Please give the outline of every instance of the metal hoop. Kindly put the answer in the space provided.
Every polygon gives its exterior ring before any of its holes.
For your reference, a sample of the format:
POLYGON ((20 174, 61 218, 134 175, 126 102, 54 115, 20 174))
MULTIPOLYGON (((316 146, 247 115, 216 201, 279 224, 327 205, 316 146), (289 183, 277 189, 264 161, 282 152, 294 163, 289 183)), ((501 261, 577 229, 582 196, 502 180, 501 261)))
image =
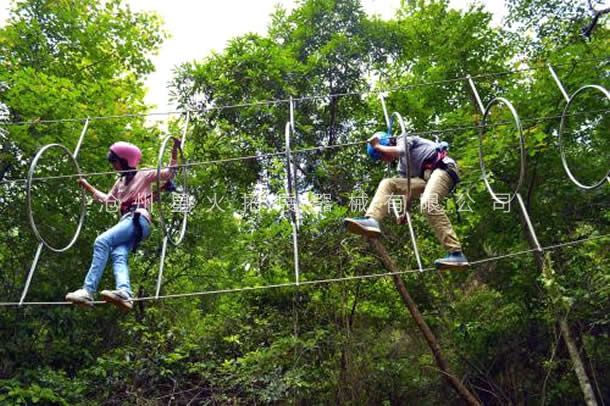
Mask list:
POLYGON ((391 122, 388 113, 385 101, 386 94, 384 93, 380 93, 378 97, 379 97, 381 103, 385 121, 387 127, 388 133, 389 135, 391 132, 391 122))
MULTIPOLYGON (((159 204, 159 223, 162 231, 162 235, 168 239, 174 246, 178 246, 184 238, 186 232, 188 213, 184 213, 180 229, 180 232, 177 239, 174 239, 169 229, 163 212, 163 208, 161 204, 159 204)), ((161 171, 163 168, 163 159, 167 144, 173 137, 169 134, 163 141, 159 151, 157 171, 156 182, 158 192, 161 193, 161 171)), ((179 151, 181 168, 179 169, 183 174, 183 179, 184 193, 188 198, 187 170, 184 165, 185 161, 181 145, 178 149, 179 151)))
POLYGON ((610 94, 604 87, 597 85, 585 85, 572 94, 567 103, 563 111, 561 118, 559 132, 558 136, 560 155, 563 167, 570 180, 578 187, 585 190, 593 190, 599 187, 608 181, 610 182, 610 168, 608 171, 599 181, 591 185, 587 185, 578 181, 570 169, 567 160, 565 152, 565 148, 562 141, 562 134, 564 130, 568 111, 572 103, 578 94, 588 89, 593 89, 598 90, 604 94, 609 101, 610 99, 610 94))
POLYGON ((60 144, 48 144, 40 149, 35 156, 29 168, 26 186, 27 200, 27 209, 28 215, 32 229, 38 241, 52 251, 59 253, 66 251, 74 245, 78 238, 84 222, 86 211, 86 205, 85 192, 81 187, 80 192, 80 200, 81 202, 80 215, 75 234, 70 241, 65 247, 59 248, 55 247, 43 238, 38 229, 33 215, 32 204, 32 182, 37 164, 42 155, 48 150, 52 148, 59 148, 70 157, 75 167, 80 178, 82 177, 80 168, 73 153, 64 146, 60 144))
POLYGON ((390 116, 389 123, 389 131, 391 132, 394 121, 394 117, 396 117, 398 122, 401 129, 401 133, 400 135, 406 134, 406 127, 403 119, 400 113, 397 112, 393 112, 390 116))
POLYGON ((484 182, 493 200, 501 204, 506 204, 512 202, 522 185, 525 177, 525 141, 519 116, 511 102, 504 98, 500 97, 496 97, 489 102, 485 108, 479 132, 479 160, 484 182), (497 103, 502 103, 508 108, 512 115, 519 133, 520 153, 520 168, 519 179, 515 188, 508 200, 500 199, 494 192, 488 177, 484 162, 483 149, 483 137, 486 130, 486 124, 492 106, 497 103))
POLYGON ((294 208, 291 208, 291 212, 294 217, 297 229, 299 229, 301 225, 301 220, 300 205, 297 187, 297 172, 291 151, 291 136, 296 136, 296 129, 294 117, 294 102, 291 96, 290 101, 290 111, 289 120, 285 126, 285 140, 287 183, 287 193, 290 198, 294 190, 294 208))
POLYGON ((290 148, 290 140, 291 132, 294 130, 290 121, 288 121, 285 126, 285 140, 286 166, 287 182, 286 186, 289 197, 291 197, 293 191, 294 181, 293 183, 292 162, 292 156, 290 148))
POLYGON ((299 246, 298 245, 298 233, 300 225, 300 217, 298 196, 298 192, 296 182, 296 176, 293 176, 292 171, 292 160, 290 150, 290 138, 291 130, 294 131, 294 127, 290 121, 287 121, 285 128, 286 156, 286 171, 287 175, 286 190, 290 202, 293 190, 295 194, 294 205, 290 203, 289 213, 290 211, 290 221, 292 229, 293 251, 295 278, 295 283, 298 287, 300 283, 299 246))

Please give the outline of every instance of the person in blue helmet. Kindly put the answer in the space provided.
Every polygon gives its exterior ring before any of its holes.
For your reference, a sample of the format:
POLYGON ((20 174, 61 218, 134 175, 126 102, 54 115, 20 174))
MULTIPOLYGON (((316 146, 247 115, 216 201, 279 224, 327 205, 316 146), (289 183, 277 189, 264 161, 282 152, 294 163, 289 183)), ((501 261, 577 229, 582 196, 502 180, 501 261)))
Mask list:
POLYGON ((382 180, 364 217, 346 218, 344 223, 348 231, 371 238, 378 238, 381 234, 380 223, 389 211, 389 203, 393 196, 407 195, 407 162, 410 162, 411 199, 419 197, 421 212, 425 215, 437 238, 448 252, 447 256, 436 260, 435 265, 441 269, 468 267, 468 261, 463 253, 461 244, 442 206, 442 202, 453 189, 459 180, 458 166, 454 160, 447 156, 448 147, 446 143, 439 143, 417 136, 401 136, 394 139, 384 132, 377 132, 367 140, 367 154, 376 161, 392 162, 398 160, 398 171, 401 177, 387 178, 382 180), (410 160, 406 160, 405 142, 409 142, 410 160))

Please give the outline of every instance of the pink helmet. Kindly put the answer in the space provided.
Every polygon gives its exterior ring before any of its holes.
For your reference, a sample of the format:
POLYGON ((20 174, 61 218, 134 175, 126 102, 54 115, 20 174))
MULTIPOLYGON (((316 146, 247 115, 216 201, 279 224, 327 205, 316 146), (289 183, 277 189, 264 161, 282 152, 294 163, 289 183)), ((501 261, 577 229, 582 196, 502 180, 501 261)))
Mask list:
POLYGON ((110 150, 119 157, 125 160, 131 168, 136 168, 141 159, 142 155, 141 151, 138 147, 133 144, 126 142, 121 141, 115 143, 110 146, 110 150))

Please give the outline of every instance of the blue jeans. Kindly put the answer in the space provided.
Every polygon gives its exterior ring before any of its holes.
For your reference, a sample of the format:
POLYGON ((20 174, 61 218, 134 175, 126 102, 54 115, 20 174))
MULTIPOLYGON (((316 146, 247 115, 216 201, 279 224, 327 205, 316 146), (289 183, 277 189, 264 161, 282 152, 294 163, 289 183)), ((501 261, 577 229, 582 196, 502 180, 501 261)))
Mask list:
MULTIPOLYGON (((107 263, 109 255, 112 258, 113 268, 115 279, 116 289, 126 291, 132 297, 128 267, 128 256, 133 246, 136 233, 131 215, 125 215, 117 224, 97 237, 94 244, 92 262, 84 283, 84 288, 92 294, 96 291, 107 263)), ((151 227, 148 221, 144 216, 139 216, 139 222, 142 228, 142 240, 149 236, 151 227)))

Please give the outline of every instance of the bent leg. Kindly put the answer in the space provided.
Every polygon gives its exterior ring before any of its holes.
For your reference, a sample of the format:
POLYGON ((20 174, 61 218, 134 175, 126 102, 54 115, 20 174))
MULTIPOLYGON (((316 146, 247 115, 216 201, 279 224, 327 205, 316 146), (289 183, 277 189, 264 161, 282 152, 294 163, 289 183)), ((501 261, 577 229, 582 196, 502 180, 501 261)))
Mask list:
POLYGON ((85 279, 84 288, 88 291, 92 293, 96 291, 103 274, 105 268, 111 251, 116 246, 128 243, 133 239, 134 232, 134 228, 132 224, 131 218, 127 217, 108 230, 97 237, 94 244, 92 260, 90 267, 85 279))
POLYGON ((461 245, 454 231, 450 221, 442 206, 442 202, 452 189, 453 185, 453 181, 448 173, 445 170, 437 169, 432 172, 421 198, 421 211, 426 217, 437 238, 449 252, 457 252, 462 250, 461 245))
POLYGON ((131 243, 127 243, 114 247, 111 252, 111 255, 115 280, 116 289, 127 292, 129 296, 133 296, 131 291, 128 264, 128 260, 131 243))
MULTIPOLYGON (((407 194, 407 178, 386 178, 381 181, 378 187, 374 197, 366 213, 366 217, 370 217, 380 222, 389 212, 389 202, 392 196, 402 196, 407 194)), ((420 178, 411 178, 411 198, 418 197, 422 192, 426 184, 424 180, 420 178)))

